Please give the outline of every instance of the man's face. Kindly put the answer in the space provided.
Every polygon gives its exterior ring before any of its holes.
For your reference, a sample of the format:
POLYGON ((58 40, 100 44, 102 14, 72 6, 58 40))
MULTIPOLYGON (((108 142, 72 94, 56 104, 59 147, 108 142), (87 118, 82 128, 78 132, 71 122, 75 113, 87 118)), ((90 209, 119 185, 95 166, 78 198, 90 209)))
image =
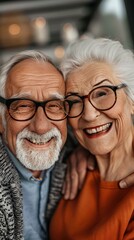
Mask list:
MULTIPOLYGON (((7 110, 6 113, 6 128, 3 132, 3 136, 5 139, 7 145, 14 155, 28 168, 32 170, 41 170, 49 168, 57 159, 60 151, 66 140, 67 129, 66 128, 66 120, 59 121, 55 121, 49 120, 46 116, 42 107, 38 107, 38 109, 34 117, 27 121, 17 121, 11 118, 7 110)), ((38 101, 42 101, 54 99, 58 95, 64 96, 65 92, 65 87, 63 78, 56 68, 48 62, 37 62, 31 59, 27 59, 17 64, 10 70, 7 81, 6 86, 6 98, 23 97, 34 100, 38 101)))

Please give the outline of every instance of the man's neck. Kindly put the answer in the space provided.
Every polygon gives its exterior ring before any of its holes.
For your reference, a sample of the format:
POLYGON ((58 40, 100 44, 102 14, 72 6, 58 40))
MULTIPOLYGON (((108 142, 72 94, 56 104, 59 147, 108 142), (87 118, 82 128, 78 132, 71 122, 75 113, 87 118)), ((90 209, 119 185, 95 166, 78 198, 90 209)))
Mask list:
POLYGON ((32 171, 34 170, 29 170, 31 171, 33 176, 36 178, 40 178, 42 171, 36 170, 32 171))

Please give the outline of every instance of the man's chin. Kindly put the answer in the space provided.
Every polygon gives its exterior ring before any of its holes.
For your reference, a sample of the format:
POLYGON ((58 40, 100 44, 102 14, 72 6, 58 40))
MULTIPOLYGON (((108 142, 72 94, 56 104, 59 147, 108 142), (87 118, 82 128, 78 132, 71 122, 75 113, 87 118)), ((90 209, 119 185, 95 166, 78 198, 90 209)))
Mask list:
POLYGON ((17 151, 17 157, 23 166, 24 165, 27 169, 31 169, 32 171, 36 171, 36 170, 40 171, 49 169, 52 165, 53 166, 58 159, 59 157, 60 149, 56 149, 52 148, 51 150, 51 148, 47 151, 28 151, 28 152, 23 150, 23 152, 21 151, 17 151))

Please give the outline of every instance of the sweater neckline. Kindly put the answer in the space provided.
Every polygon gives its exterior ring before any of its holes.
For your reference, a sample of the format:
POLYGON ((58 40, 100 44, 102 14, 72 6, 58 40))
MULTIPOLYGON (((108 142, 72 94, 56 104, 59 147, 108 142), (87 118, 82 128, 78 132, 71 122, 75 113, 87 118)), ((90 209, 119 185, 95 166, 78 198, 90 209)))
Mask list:
MULTIPOLYGON (((119 181, 107 181, 100 178, 100 174, 98 170, 94 170, 93 172, 94 178, 95 176, 96 181, 99 181, 100 185, 101 188, 114 189, 118 189, 124 191, 122 190, 126 190, 126 188, 122 189, 119 187, 119 181)), ((132 186, 133 187, 128 187, 130 188, 134 187, 132 186)))

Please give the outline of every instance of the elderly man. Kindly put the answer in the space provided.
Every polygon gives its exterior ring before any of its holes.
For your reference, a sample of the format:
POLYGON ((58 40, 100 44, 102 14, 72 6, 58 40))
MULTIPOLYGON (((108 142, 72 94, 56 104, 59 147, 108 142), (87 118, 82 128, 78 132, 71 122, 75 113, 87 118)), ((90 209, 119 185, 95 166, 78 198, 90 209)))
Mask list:
POLYGON ((37 51, 24 51, 11 58, 2 68, 0 80, 0 98, 1 106, 0 110, 1 116, 0 129, 1 133, 0 144, 0 239, 11 239, 18 240, 22 239, 29 240, 36 240, 47 239, 47 231, 46 227, 47 223, 46 216, 50 217, 52 211, 59 199, 59 193, 61 190, 64 174, 63 174, 65 166, 62 162, 63 158, 69 153, 69 145, 66 144, 63 149, 67 136, 66 118, 67 114, 64 108, 64 102, 65 86, 62 74, 54 65, 48 57, 37 51), (58 164, 53 168, 53 166, 59 158, 58 164), (50 198, 50 203, 47 202, 50 198))

